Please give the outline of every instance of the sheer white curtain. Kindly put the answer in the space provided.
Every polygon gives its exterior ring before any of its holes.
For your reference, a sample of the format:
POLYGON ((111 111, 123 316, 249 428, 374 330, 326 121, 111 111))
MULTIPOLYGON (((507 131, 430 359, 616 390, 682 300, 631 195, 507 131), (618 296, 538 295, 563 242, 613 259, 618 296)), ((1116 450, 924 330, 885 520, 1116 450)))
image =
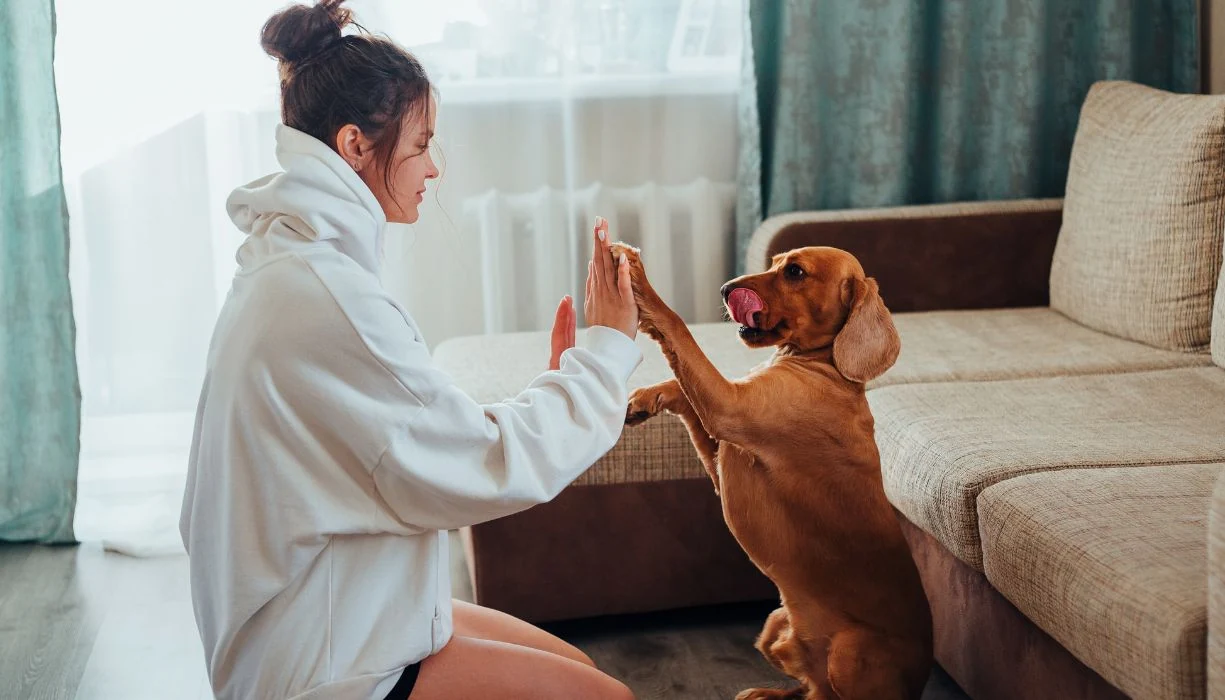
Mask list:
MULTIPOLYGON (((176 526, 193 416, 213 321, 228 289, 240 236, 225 215, 223 203, 232 188, 277 169, 271 137, 279 119, 276 64, 258 48, 259 28, 284 0, 130 0, 121 8, 92 0, 58 0, 57 80, 63 130, 63 163, 71 220, 71 275, 78 326, 78 355, 83 391, 83 426, 77 536, 138 555, 181 551, 176 526)), ((490 193, 556 192, 575 214, 572 193, 656 185, 675 187, 699 181, 734 181, 741 0, 351 0, 360 24, 404 44, 421 58, 439 88, 438 145, 444 176, 432 185, 417 225, 395 228, 387 240, 384 277, 389 290, 414 314, 432 347, 446 338, 494 329, 525 330, 542 327, 539 315, 518 315, 510 325, 491 323, 488 242, 475 222, 474 203, 490 193)), ((564 252, 565 280, 580 280, 579 221, 572 216, 544 242, 564 252)), ((494 303, 514 306, 541 293, 521 278, 494 303)))

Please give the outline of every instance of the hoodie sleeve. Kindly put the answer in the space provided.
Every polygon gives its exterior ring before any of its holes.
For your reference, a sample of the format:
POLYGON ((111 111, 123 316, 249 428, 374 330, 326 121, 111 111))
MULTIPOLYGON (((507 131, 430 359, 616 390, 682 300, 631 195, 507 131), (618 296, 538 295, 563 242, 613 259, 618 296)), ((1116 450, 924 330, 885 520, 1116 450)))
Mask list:
POLYGON ((558 370, 545 372, 514 398, 488 405, 477 404, 437 367, 406 313, 385 295, 371 293, 338 301, 365 348, 348 356, 346 371, 368 389, 362 391, 368 410, 361 411, 386 443, 373 461, 372 476, 377 493, 402 522, 426 529, 450 529, 498 518, 550 500, 614 446, 622 431, 628 399, 627 381, 643 357, 635 342, 619 331, 603 327, 588 328, 582 346, 565 351, 558 370), (350 366, 356 360, 366 368, 350 366))
POLYGON ((439 370, 428 372, 428 403, 394 435, 374 469, 375 486, 401 519, 416 526, 435 529, 451 529, 498 518, 550 500, 614 446, 622 432, 627 402, 627 381, 642 357, 635 343, 618 331, 596 326, 588 331, 586 346, 574 348, 563 354, 560 370, 543 373, 515 398, 488 405, 477 404, 439 370))

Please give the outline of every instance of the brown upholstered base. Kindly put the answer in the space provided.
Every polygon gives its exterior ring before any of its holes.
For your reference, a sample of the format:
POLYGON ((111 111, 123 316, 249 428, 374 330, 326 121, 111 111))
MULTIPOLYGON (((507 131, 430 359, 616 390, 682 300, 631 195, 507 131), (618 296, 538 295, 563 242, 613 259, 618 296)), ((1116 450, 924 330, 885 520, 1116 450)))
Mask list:
POLYGON ((995 700, 1028 700, 1052 698, 1063 700, 1113 700, 1127 697, 1036 626, 990 585, 985 576, 959 560, 932 536, 899 515, 900 521, 919 569, 932 610, 936 659, 971 697, 995 700))
POLYGON ((461 530, 476 602, 534 622, 660 610, 722 603, 777 599, 777 589, 748 559, 729 532, 709 478, 643 483, 569 487, 556 500, 508 517, 461 530))

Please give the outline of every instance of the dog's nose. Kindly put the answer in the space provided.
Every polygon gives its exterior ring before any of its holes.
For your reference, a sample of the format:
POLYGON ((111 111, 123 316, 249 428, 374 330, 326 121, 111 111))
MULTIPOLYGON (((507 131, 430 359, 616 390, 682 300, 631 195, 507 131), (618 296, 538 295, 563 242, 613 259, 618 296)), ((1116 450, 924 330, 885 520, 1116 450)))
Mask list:
POLYGON ((720 292, 725 302, 734 288, 733 283, 729 282, 720 287, 720 292))

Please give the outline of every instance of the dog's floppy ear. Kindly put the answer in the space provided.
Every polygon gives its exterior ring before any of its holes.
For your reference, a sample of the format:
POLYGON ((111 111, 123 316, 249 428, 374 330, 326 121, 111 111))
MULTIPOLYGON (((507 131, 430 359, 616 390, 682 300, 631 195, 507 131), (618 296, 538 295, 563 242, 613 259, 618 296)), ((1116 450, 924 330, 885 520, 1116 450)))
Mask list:
POLYGON ((879 294, 877 282, 872 278, 849 278, 843 281, 842 299, 849 311, 846 321, 834 341, 833 348, 834 365, 841 375, 850 381, 864 383, 882 374, 893 365, 900 351, 900 339, 889 312, 879 294))

